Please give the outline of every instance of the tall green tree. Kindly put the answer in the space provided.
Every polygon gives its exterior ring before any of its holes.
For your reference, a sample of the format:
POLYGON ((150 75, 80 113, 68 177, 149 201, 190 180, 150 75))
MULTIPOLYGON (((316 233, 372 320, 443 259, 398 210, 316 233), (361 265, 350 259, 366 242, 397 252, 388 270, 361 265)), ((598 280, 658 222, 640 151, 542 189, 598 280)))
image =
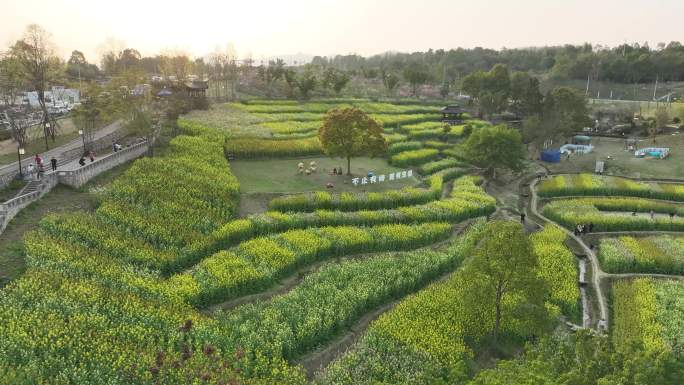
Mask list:
POLYGON ((321 84, 322 88, 329 88, 333 90, 338 95, 347 84, 350 80, 350 76, 345 72, 331 68, 327 68, 323 73, 321 84))
POLYGON ((431 78, 430 74, 425 66, 418 64, 414 64, 406 68, 405 67, 403 74, 406 81, 410 84, 413 96, 417 96, 417 91, 419 87, 427 82, 431 78))
POLYGON ((544 98, 543 115, 543 123, 548 126, 548 131, 557 136, 569 137, 578 131, 591 124, 589 117, 589 112, 585 96, 577 90, 567 87, 558 87, 549 92, 544 98))
POLYGON ((510 97, 512 104, 512 108, 516 113, 527 117, 533 115, 540 115, 542 111, 543 95, 540 90, 539 85, 539 81, 536 77, 532 76, 525 72, 514 72, 510 80, 510 97))
POLYGON ((495 368, 480 371, 467 385, 551 384, 576 385, 671 385, 680 384, 684 374, 684 364, 678 361, 672 352, 660 351, 649 352, 640 347, 631 347, 625 352, 617 351, 608 338, 594 335, 591 331, 582 330, 572 334, 561 334, 543 338, 537 343, 529 343, 523 355, 513 359, 499 361, 495 368))
POLYGON ((347 175, 351 175, 351 158, 361 156, 375 157, 385 153, 387 149, 387 145, 384 139, 382 125, 358 108, 352 107, 348 108, 335 108, 326 113, 322 127, 318 130, 318 137, 325 153, 329 156, 347 158, 347 175))
POLYGON ((400 80, 398 76, 391 72, 387 73, 383 70, 382 75, 383 84, 390 95, 394 93, 394 91, 399 84, 400 80))
POLYGON ((317 84, 318 80, 315 74, 309 69, 303 70, 303 72, 296 76, 296 85, 301 97, 304 99, 308 99, 310 92, 314 90, 317 84))
POLYGON ((469 135, 467 140, 462 145, 465 157, 474 164, 486 169, 494 177, 496 177, 496 169, 506 169, 515 172, 521 171, 524 167, 524 160, 525 156, 520 133, 516 130, 503 126, 494 126, 476 129, 469 135))
POLYGON ((258 74, 261 79, 266 83, 267 87, 268 96, 271 96, 273 90, 273 86, 275 82, 283 78, 285 73, 285 63, 281 58, 276 60, 271 60, 268 62, 268 66, 263 66, 263 65, 258 68, 258 74))
POLYGON ((496 64, 489 72, 477 71, 467 76, 463 79, 462 86, 463 90, 469 95, 478 108, 480 115, 490 115, 505 111, 508 107, 508 103, 511 91, 511 82, 508 67, 502 64, 496 64))
POLYGON ((482 239, 471 258, 464 268, 464 276, 469 278, 463 284, 467 287, 464 291, 466 308, 478 309, 475 313, 481 316, 483 322, 490 322, 490 331, 495 344, 498 340, 503 326, 503 320, 515 320, 539 332, 547 320, 544 304, 545 287, 536 272, 538 267, 537 258, 533 251, 532 245, 521 224, 511 221, 495 221, 488 224, 482 239))

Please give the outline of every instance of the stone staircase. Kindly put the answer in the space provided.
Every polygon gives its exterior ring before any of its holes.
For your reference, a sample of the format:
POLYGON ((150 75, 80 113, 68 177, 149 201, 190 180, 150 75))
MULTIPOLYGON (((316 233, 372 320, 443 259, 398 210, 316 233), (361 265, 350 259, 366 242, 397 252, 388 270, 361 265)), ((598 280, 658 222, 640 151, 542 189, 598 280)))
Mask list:
POLYGON ((16 194, 15 198, 27 194, 40 190, 42 185, 43 185, 43 180, 31 180, 16 194))

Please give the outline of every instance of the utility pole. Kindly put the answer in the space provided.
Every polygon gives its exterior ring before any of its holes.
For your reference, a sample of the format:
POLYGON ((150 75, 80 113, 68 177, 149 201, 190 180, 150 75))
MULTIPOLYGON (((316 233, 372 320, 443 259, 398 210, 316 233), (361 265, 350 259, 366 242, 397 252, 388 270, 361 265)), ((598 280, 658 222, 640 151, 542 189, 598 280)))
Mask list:
POLYGON ((591 74, 589 72, 587 79, 586 87, 585 92, 585 96, 587 96, 589 91, 590 77, 591 74))

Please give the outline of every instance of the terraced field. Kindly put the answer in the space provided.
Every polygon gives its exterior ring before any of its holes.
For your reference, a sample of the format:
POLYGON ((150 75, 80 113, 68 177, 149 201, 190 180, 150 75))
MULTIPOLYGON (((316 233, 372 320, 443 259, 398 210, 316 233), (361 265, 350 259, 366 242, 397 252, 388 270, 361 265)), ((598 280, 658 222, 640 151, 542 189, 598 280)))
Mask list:
POLYGON ((537 183, 539 197, 551 198, 543 202, 542 214, 548 219, 564 226, 575 233, 572 237, 582 246, 591 262, 594 289, 601 307, 611 306, 612 314, 609 323, 614 344, 622 349, 630 349, 636 346, 652 352, 669 351, 681 358, 684 328, 682 312, 684 308, 681 300, 684 288, 684 259, 682 237, 676 233, 684 231, 683 212, 684 184, 652 181, 639 181, 623 178, 582 174, 555 176, 537 183), (599 234, 578 235, 575 229, 579 225, 589 225, 599 234), (600 286, 604 280, 612 284, 610 298, 604 295, 600 286))

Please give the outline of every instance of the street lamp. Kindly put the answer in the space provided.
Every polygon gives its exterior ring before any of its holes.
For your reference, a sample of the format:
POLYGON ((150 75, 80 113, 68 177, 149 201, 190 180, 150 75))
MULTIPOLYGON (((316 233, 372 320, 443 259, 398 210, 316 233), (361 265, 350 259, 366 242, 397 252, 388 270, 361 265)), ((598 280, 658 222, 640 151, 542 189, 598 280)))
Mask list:
POLYGON ((85 155, 86 147, 84 132, 81 128, 80 130, 79 128, 78 133, 82 138, 83 144, 83 152, 85 155))
POLYGON ((23 173, 21 163, 21 156, 25 154, 25 150, 23 147, 19 147, 18 150, 18 154, 19 172, 20 175, 23 179, 23 173))

